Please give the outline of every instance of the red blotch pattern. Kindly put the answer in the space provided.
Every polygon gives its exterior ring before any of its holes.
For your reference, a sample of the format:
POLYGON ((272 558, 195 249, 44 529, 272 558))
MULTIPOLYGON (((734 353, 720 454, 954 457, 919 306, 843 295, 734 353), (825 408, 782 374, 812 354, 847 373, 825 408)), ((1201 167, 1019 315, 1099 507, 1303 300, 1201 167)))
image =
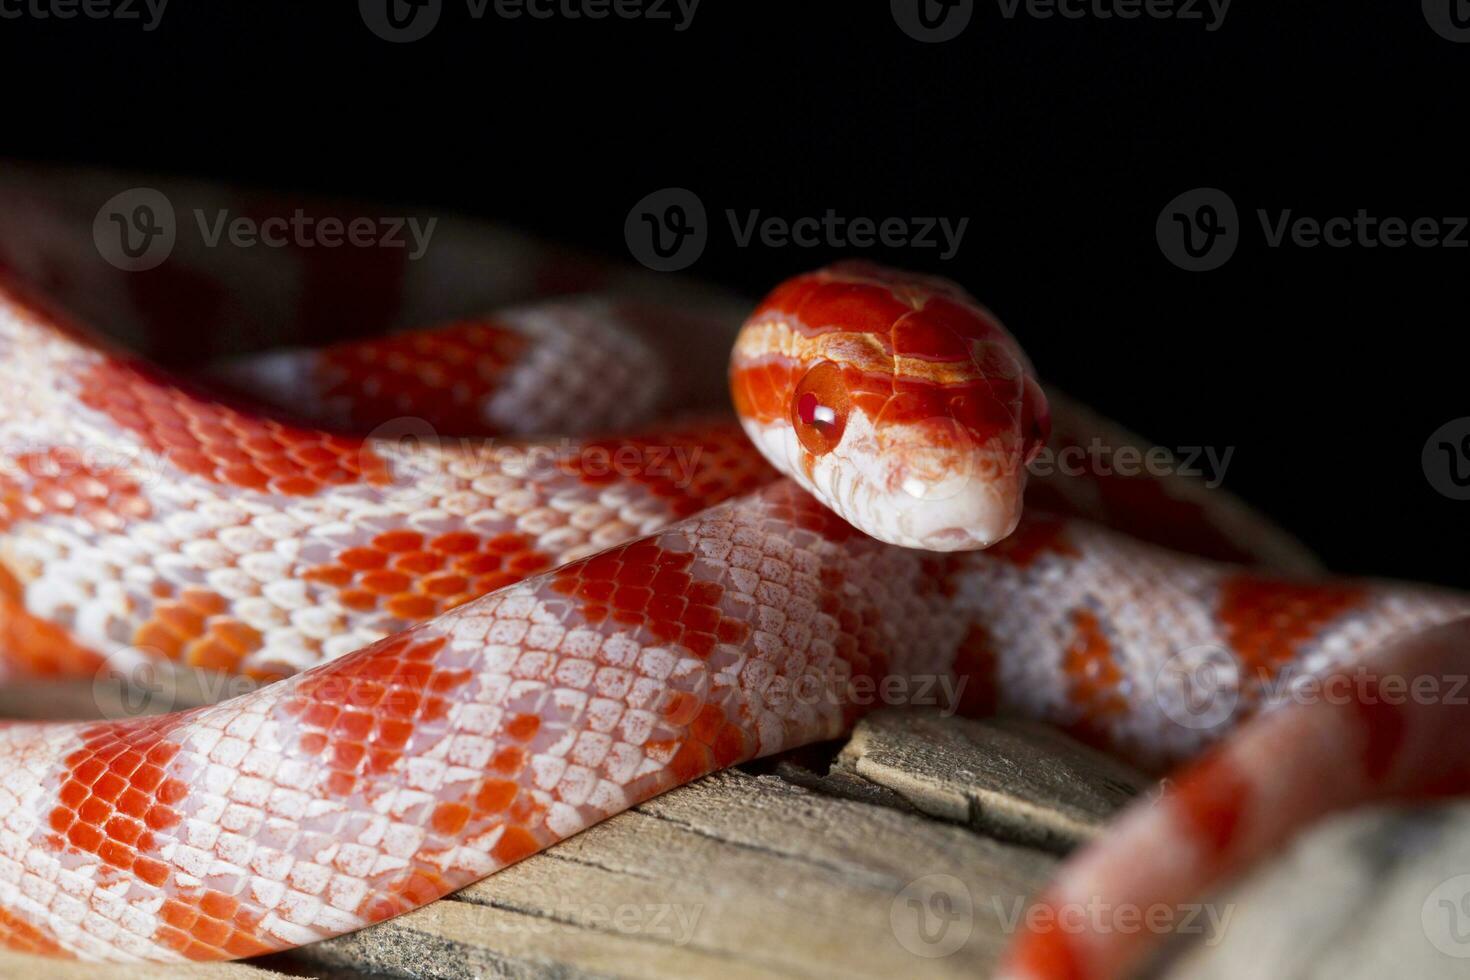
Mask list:
POLYGON ((684 518, 739 494, 748 493, 774 480, 778 475, 753 448, 738 426, 725 424, 684 426, 638 436, 587 442, 576 455, 559 461, 561 470, 594 487, 630 482, 643 487, 668 506, 674 517, 684 518))
POLYGON ((564 566, 555 573, 550 587, 556 592, 582 599, 581 616, 594 625, 608 620, 631 627, 644 626, 661 642, 679 644, 698 657, 709 657, 718 642, 739 643, 749 635, 749 626, 743 621, 725 616, 719 607, 725 588, 716 582, 698 581, 690 574, 694 553, 669 551, 646 541, 616 548, 589 559, 564 566))
POLYGON ((1071 731, 1083 741, 1095 744, 1104 743, 1109 721, 1127 713, 1127 703, 1118 690, 1124 677, 1113 655, 1112 646, 1097 616, 1089 610, 1075 610, 1072 616, 1075 633, 1071 642, 1063 653, 1062 665, 1067 678, 1068 699, 1079 712, 1079 717, 1070 727, 1071 731))
POLYGON ((19 674, 35 676, 91 676, 102 666, 104 658, 95 651, 81 644, 64 628, 29 612, 25 607, 23 586, 4 565, 0 563, 0 660, 19 674))
POLYGON ((129 521, 150 516, 151 508, 132 474, 121 468, 90 467, 77 453, 61 448, 54 448, 46 452, 20 455, 13 460, 24 478, 0 475, 0 531, 20 522, 53 514, 79 517, 101 531, 116 532, 125 527, 129 521))
POLYGON ((382 610, 408 622, 418 622, 547 569, 552 564, 552 557, 535 549, 532 537, 514 532, 487 538, 471 532, 453 532, 431 537, 408 529, 381 533, 365 545, 344 550, 330 562, 307 570, 302 577, 337 589, 339 601, 350 610, 361 611, 382 610))
MULTIPOLYGON (((188 785, 168 773, 167 766, 182 749, 167 736, 181 719, 172 717, 95 725, 82 730, 83 746, 66 757, 56 805, 48 816, 48 847, 95 855, 117 874, 130 874, 148 884, 162 889, 171 879, 170 867, 152 855, 155 849, 154 833, 174 829, 183 819, 176 806, 189 795, 188 785)), ((154 938, 192 959, 209 960, 258 954, 269 948, 253 936, 261 915, 241 907, 237 899, 209 889, 179 890, 166 901, 159 914, 164 921, 154 938)))
POLYGON ((261 492, 307 497, 328 486, 366 482, 382 485, 390 480, 386 462, 358 440, 298 427, 235 410, 219 402, 188 393, 152 371, 114 358, 94 364, 82 377, 79 400, 137 435, 145 448, 160 454, 180 470, 210 481, 261 492))
POLYGON ((282 709, 297 720, 297 745, 308 755, 319 757, 324 764, 318 787, 323 797, 341 797, 350 794, 363 776, 379 776, 393 770, 404 755, 415 728, 421 722, 446 720, 450 704, 447 694, 470 680, 469 669, 437 667, 435 657, 448 640, 444 637, 411 630, 383 640, 329 665, 332 669, 308 671, 282 709))
POLYGON ((1301 645, 1313 638, 1330 622, 1365 601, 1366 591, 1362 586, 1351 583, 1300 583, 1240 573, 1227 578, 1221 585, 1218 618, 1225 628, 1227 640, 1240 659, 1243 674, 1258 686, 1268 682, 1295 657, 1301 645))
POLYGON ((343 406, 349 423, 363 432, 405 414, 425 420, 441 433, 459 435, 496 435, 481 409, 495 391, 498 379, 523 351, 528 343, 523 335, 490 319, 477 319, 380 338, 331 346, 321 351, 316 374, 326 402, 343 406))
POLYGON ((223 596, 202 588, 189 587, 182 590, 177 597, 159 596, 150 616, 134 633, 133 645, 158 651, 165 657, 201 668, 228 672, 235 670, 241 660, 261 647, 263 638, 259 631, 228 615, 229 603, 223 596))

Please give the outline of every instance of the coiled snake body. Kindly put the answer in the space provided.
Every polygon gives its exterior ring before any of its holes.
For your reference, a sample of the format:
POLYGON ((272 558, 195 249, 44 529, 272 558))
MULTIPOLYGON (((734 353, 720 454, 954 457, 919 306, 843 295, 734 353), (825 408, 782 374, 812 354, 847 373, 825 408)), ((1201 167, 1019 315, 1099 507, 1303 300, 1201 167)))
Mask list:
MULTIPOLYGON (((1363 663, 1423 669, 1448 663, 1457 634, 1436 633, 1383 653, 1390 641, 1470 613, 1466 598, 1415 587, 1306 578, 1266 567, 1292 564, 1293 546, 1236 504, 1178 479, 1059 477, 1032 488, 1049 509, 1021 511, 1027 461, 1048 437, 1048 403, 1020 349, 991 316, 951 283, 847 264, 784 283, 748 318, 730 374, 740 421, 672 423, 613 438, 463 443, 439 434, 543 430, 579 415, 591 424, 654 407, 594 393, 618 371, 640 392, 680 314, 580 299, 378 340, 254 359, 230 379, 337 428, 331 433, 206 391, 98 342, 13 281, 0 292, 0 645, 11 673, 87 673, 157 660, 277 681, 225 703, 155 717, 91 723, 13 724, 0 729, 0 939, 13 948, 90 959, 220 959, 265 953, 355 929, 435 899, 653 795, 722 767, 843 733, 872 700, 857 693, 948 677, 965 712, 1007 711, 1045 719, 1155 769, 1198 754, 1221 730, 1179 723, 1185 691, 1165 668, 1227 653, 1243 719, 1283 676, 1326 675, 1363 663), (600 344, 591 374, 563 360, 600 344), (405 415, 425 423, 353 436, 405 415)), ((1410 792, 1455 727, 1446 712, 1314 707, 1267 712, 1165 798, 1080 859, 1045 901, 1102 893, 1183 897, 1227 873, 1321 810, 1382 792, 1410 792), (1302 725, 1334 725, 1357 767, 1283 783, 1248 763, 1302 725), (1193 859, 1153 869, 1137 855, 1170 843, 1193 859)), ((1023 936, 1011 966, 1021 976, 1105 976, 1132 963, 1139 936, 1023 936)), ((1082 441, 1087 417, 1068 409, 1057 417, 1058 439, 1082 441)))

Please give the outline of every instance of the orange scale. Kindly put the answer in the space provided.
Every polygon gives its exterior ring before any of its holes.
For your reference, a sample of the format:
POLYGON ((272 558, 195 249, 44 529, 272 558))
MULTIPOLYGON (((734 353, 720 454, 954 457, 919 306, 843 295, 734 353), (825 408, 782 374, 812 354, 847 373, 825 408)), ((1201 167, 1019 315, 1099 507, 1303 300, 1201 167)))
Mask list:
POLYGON ((134 862, 132 868, 134 874, 142 881, 155 887, 161 887, 168 878, 168 867, 160 861, 145 857, 139 857, 134 862))
POLYGON ((376 594, 384 596, 391 596, 407 591, 412 585, 412 579, 408 575, 401 572, 385 570, 378 570, 364 573, 359 580, 360 587, 376 594))
POLYGON ((663 596, 679 596, 688 590, 693 581, 692 577, 688 573, 670 569, 663 569, 656 574, 649 583, 654 592, 663 596))
POLYGON ((59 800, 68 807, 75 809, 85 800, 89 794, 87 787, 72 778, 64 784, 58 794, 59 800))
POLYGON ((617 611, 641 613, 647 606, 653 595, 651 589, 640 587, 630 587, 625 585, 617 588, 611 598, 612 604, 617 611))
POLYGON ((413 718, 417 713, 421 700, 419 695, 411 692, 395 691, 393 695, 385 701, 384 707, 387 712, 402 718, 413 718))
POLYGON ((350 568, 363 571, 379 569, 384 568, 388 561, 388 556, 383 551, 369 547, 355 547, 344 550, 337 558, 340 563, 350 568))
POLYGON ((132 845, 137 842, 143 831, 143 826, 138 821, 115 816, 105 825, 104 830, 110 838, 125 845, 132 845))
POLYGON ((462 575, 446 574, 444 575, 436 575, 426 578, 421 585, 424 592, 430 595, 440 597, 446 597, 455 595, 465 591, 469 584, 468 579, 462 575))
POLYGON ((481 576, 475 581, 475 588, 479 595, 484 595, 516 583, 522 580, 523 576, 508 572, 498 572, 481 576))
POLYGON ((552 559, 547 555, 533 552, 516 556, 510 563, 511 570, 524 575, 528 575, 549 568, 552 559))
POLYGON ((302 475, 304 469, 284 455, 278 454, 256 456, 255 465, 270 476, 280 478, 288 478, 302 475))
POLYGON ((511 554, 529 549, 532 543, 530 538, 524 535, 512 533, 505 533, 497 536, 486 543, 485 547, 487 551, 504 554, 511 554))
POLYGON ((387 747, 394 748, 402 748, 407 744, 414 730, 412 723, 390 719, 378 719, 376 729, 376 741, 387 747))
POLYGON ((362 589, 349 589, 338 594, 337 601, 357 613, 369 613, 378 607, 378 597, 371 592, 367 592, 362 589))
POLYGON ((325 486, 337 486, 349 484, 355 482, 358 475, 338 465, 324 465, 310 470, 310 476, 319 483, 325 486))
POLYGON ((268 488, 270 481, 269 476, 253 464, 242 464, 225 466, 221 471, 220 475, 223 481, 231 485, 245 489, 263 492, 268 488))
POLYGON ((347 796, 357 784, 357 777, 340 770, 333 770, 327 774, 323 783, 329 796, 347 796))
POLYGON ((133 850, 128 846, 114 840, 104 840, 99 848, 98 855, 104 863, 123 869, 130 867, 135 857, 133 850))
POLYGON ((279 494, 290 496, 310 496, 318 492, 321 488, 318 482, 306 476, 296 476, 283 479, 276 479, 271 481, 270 486, 273 491, 279 494))
POLYGON ((177 468, 187 473, 213 480, 216 474, 216 463, 203 453, 193 450, 177 450, 166 453, 168 460, 177 468))
POLYGON ((431 814, 430 825, 435 832, 445 835, 454 835, 459 833, 468 823, 471 813, 469 807, 459 803, 440 803, 431 814))
POLYGON ((336 465, 340 455, 335 451, 319 443, 310 443, 292 446, 286 453, 286 457, 301 466, 308 468, 325 464, 336 465))
POLYGON ((406 530, 394 530, 377 535, 372 541, 373 547, 389 552, 417 552, 423 550, 423 535, 417 532, 406 530))
POLYGON ((67 832, 67 839, 74 845, 90 853, 94 853, 103 840, 101 833, 96 828, 86 824, 73 824, 67 832))
POLYGON ((746 623, 736 620, 722 618, 716 630, 716 635, 720 642, 731 644, 738 644, 744 642, 750 634, 750 626, 746 623))
POLYGON ((718 583, 703 581, 691 582, 687 593, 687 597, 691 603, 714 606, 723 598, 724 590, 718 583))
POLYGON ((504 561, 503 557, 497 554, 466 554, 456 559, 454 567, 459 570, 472 575, 486 574, 500 570, 504 561))
POLYGON ((721 619, 721 615, 717 609, 709 606, 694 605, 687 608, 683 617, 683 624, 689 629, 704 632, 711 632, 716 629, 721 619))
POLYGON ((357 575, 352 569, 341 566, 319 566, 301 573, 306 580, 316 582, 336 588, 341 588, 351 583, 357 575))
POLYGON ((439 536, 431 540, 428 544, 430 550, 444 554, 451 555, 470 554, 478 551, 480 547, 480 536, 470 532, 451 532, 439 536))
POLYGON ((387 611, 398 618, 411 621, 418 621, 430 618, 439 611, 439 600, 427 595, 397 595, 387 602, 387 611))
POLYGON ((489 765, 493 770, 506 775, 514 775, 519 773, 525 764, 525 752, 518 747, 512 746, 498 750, 491 759, 489 765))
POLYGON ((86 800, 76 811, 78 818, 89 825, 101 825, 111 816, 112 808, 104 801, 94 796, 86 800))
POLYGON ((656 638, 665 642, 677 642, 683 634, 683 627, 676 619, 662 619, 649 622, 647 626, 656 638))
POLYGON ((403 572, 415 575, 426 575, 440 570, 446 561, 443 555, 425 551, 397 555, 393 560, 393 568, 403 572))
POLYGON ((646 608, 647 615, 652 619, 670 621, 680 619, 687 605, 687 600, 680 595, 655 593, 649 601, 646 608))
POLYGON ((577 591, 578 596, 597 602, 607 602, 616 590, 616 584, 610 580, 595 580, 593 581, 583 581, 577 591))
POLYGON ((129 786, 123 775, 130 775, 143 763, 143 757, 137 753, 125 753, 116 764, 95 783, 92 789, 92 797, 107 803, 114 803, 129 786))
MULTIPOLYGON (((164 781, 166 774, 164 770, 156 765, 147 765, 134 775, 131 780, 134 788, 144 793, 150 793, 157 789, 164 781)), ((129 794, 125 793, 121 803, 125 804, 129 799, 129 794)), ((134 816, 142 816, 129 809, 123 810, 134 816)))
POLYGON ((713 651, 716 644, 716 638, 713 634, 701 632, 692 632, 686 629, 682 641, 683 645, 694 655, 703 659, 709 657, 713 651))

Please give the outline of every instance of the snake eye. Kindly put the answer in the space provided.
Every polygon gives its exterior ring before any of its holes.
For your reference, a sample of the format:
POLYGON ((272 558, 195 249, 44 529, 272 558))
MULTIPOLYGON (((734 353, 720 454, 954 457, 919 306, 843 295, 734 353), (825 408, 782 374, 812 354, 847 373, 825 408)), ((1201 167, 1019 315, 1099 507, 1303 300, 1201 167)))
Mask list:
POLYGON ((814 366, 803 376, 794 393, 791 406, 792 421, 799 439, 805 449, 816 456, 825 455, 840 443, 847 420, 850 401, 847 387, 840 368, 831 362, 823 361, 814 366))

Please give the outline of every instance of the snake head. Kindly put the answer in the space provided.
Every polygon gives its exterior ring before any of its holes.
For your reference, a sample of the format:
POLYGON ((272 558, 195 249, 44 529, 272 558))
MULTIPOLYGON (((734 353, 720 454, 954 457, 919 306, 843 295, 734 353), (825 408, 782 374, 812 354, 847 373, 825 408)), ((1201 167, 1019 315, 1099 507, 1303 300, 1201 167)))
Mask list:
POLYGON ((1021 349, 997 319, 953 282, 889 269, 866 262, 846 262, 790 279, 776 288, 746 320, 733 351, 730 375, 733 399, 743 427, 768 460, 857 528, 887 543, 937 552, 986 548, 1010 533, 1019 521, 1028 463, 1050 434, 1047 402, 1021 349))

